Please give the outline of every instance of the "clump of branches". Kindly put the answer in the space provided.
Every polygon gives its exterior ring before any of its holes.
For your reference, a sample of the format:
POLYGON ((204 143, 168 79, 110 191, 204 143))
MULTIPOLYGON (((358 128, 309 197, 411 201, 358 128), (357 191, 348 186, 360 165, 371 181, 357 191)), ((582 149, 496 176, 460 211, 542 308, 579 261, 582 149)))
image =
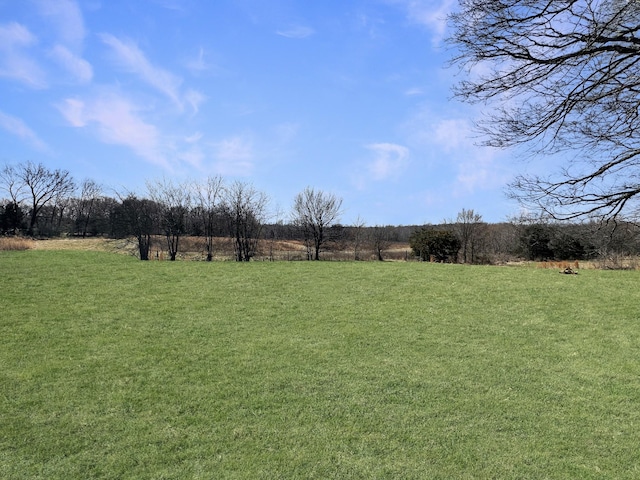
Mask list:
POLYGON ((477 125, 486 145, 499 148, 520 147, 531 156, 552 155, 565 160, 559 169, 544 175, 520 175, 511 185, 510 193, 529 207, 540 209, 558 220, 582 217, 615 218, 638 207, 640 188, 640 38, 640 3, 620 0, 545 1, 497 0, 462 0, 458 11, 450 17, 453 33, 449 40, 458 53, 452 60, 467 75, 455 88, 455 95, 464 101, 492 105, 492 110, 477 125))

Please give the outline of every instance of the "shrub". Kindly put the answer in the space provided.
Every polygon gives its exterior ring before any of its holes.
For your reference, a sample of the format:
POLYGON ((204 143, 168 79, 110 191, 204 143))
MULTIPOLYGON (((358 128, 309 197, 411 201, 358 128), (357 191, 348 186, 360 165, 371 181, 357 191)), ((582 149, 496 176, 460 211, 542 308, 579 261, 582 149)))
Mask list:
POLYGON ((433 230, 426 228, 422 228, 412 234, 409 240, 410 245, 415 255, 426 261, 433 259, 439 262, 454 262, 456 258, 461 245, 459 239, 454 233, 444 230, 433 230))

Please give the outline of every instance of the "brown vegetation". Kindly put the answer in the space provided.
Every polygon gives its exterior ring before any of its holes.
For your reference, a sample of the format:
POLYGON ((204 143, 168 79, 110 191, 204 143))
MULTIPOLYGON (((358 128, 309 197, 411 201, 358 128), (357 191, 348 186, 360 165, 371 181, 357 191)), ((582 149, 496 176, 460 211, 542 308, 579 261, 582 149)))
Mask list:
POLYGON ((0 251, 17 250, 26 250, 34 248, 35 242, 29 239, 20 237, 0 237, 0 251))

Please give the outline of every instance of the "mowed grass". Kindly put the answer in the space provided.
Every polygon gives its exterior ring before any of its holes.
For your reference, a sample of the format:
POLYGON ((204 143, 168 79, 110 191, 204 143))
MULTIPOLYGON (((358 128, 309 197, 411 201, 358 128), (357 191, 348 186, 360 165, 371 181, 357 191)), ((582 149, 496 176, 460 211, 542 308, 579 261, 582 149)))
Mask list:
POLYGON ((53 479, 400 478, 450 479, 455 478, 640 478, 640 272, 581 271, 579 275, 559 275, 555 270, 406 263, 281 262, 269 263, 140 262, 124 256, 97 252, 0 251, 0 477, 10 479, 53 479))

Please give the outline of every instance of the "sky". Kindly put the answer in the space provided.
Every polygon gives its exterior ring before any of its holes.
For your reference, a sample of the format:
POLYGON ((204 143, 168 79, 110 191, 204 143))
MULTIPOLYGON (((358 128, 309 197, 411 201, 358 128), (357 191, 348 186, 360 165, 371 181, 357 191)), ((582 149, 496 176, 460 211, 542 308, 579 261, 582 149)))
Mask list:
POLYGON ((518 213, 518 205, 505 197, 505 185, 524 168, 511 153, 477 146, 472 124, 482 112, 452 98, 451 86, 459 80, 457 68, 446 66, 453 53, 444 41, 447 35, 446 16, 456 4, 453 0, 0 0, 0 165, 33 162, 68 170, 78 182, 90 178, 103 186, 105 193, 129 191, 145 193, 145 183, 168 179, 179 182, 221 175, 227 183, 245 181, 269 196, 273 216, 286 220, 295 196, 308 186, 343 198, 341 223, 347 225, 362 221, 369 225, 415 225, 453 220, 462 209, 472 209, 488 222, 501 222, 518 213))

